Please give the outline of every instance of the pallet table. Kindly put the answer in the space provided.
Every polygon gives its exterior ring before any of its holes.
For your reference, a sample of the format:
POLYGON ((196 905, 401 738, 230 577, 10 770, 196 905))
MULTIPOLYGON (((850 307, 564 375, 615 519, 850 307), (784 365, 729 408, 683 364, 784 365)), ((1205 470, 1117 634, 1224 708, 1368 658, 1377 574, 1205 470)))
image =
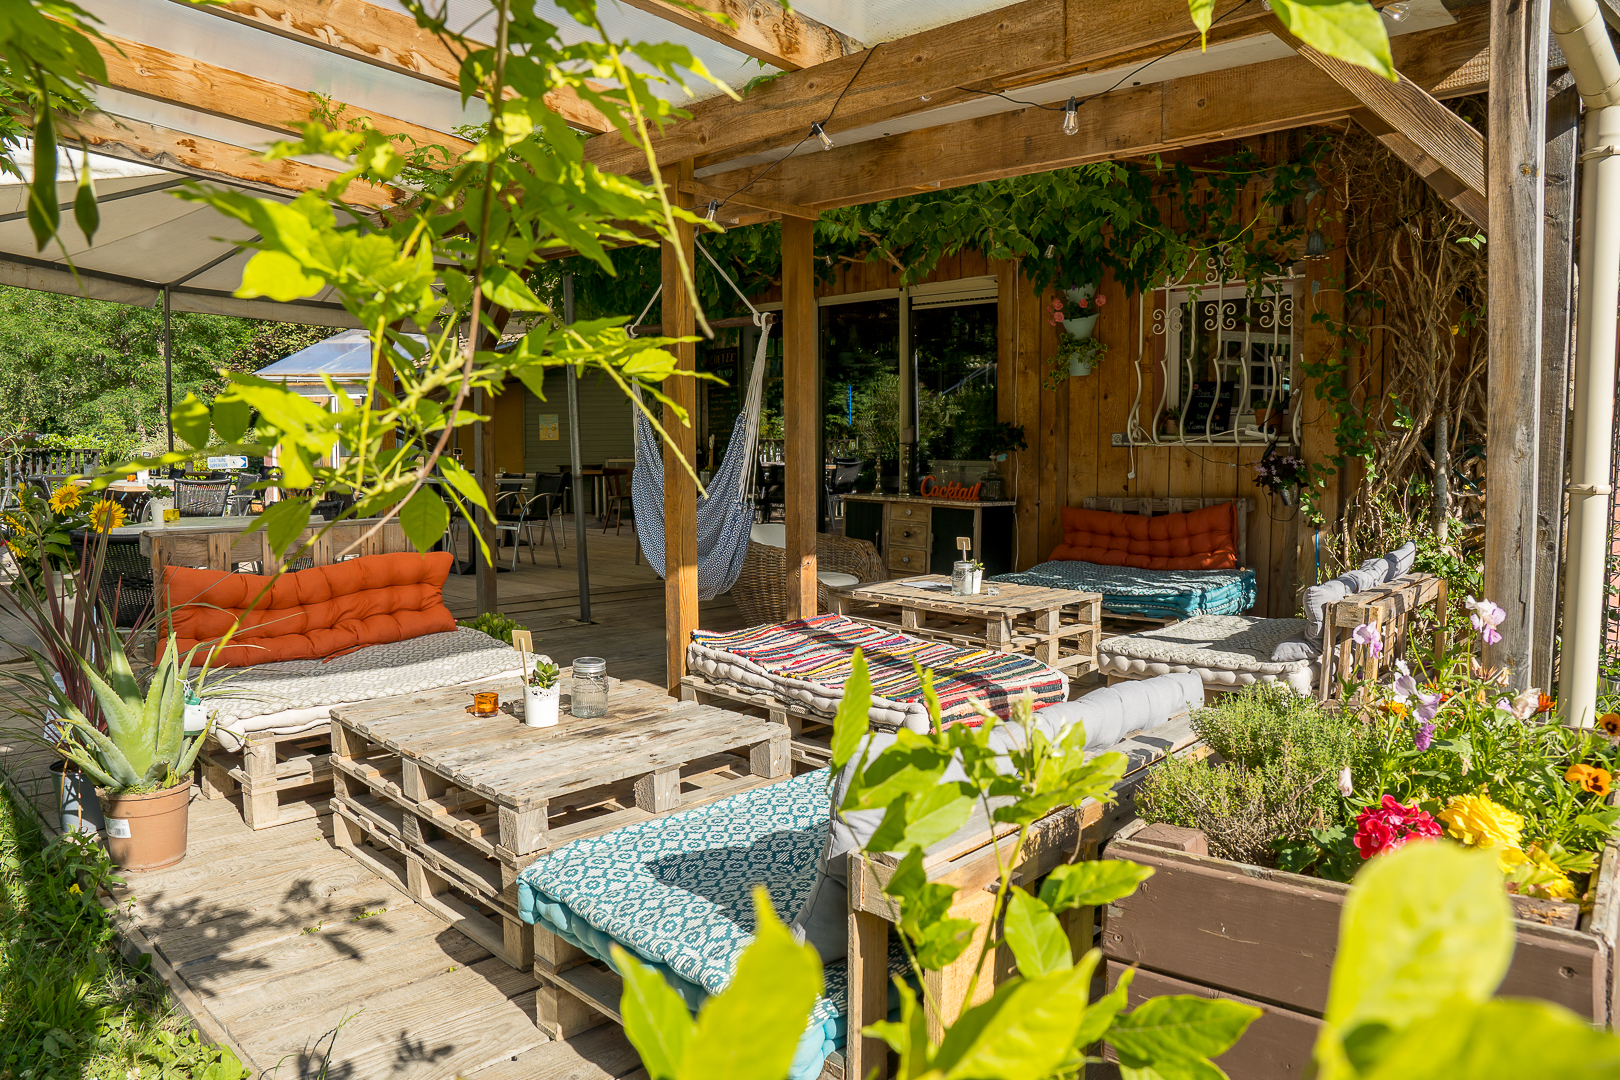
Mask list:
POLYGON ((789 732, 779 725, 670 697, 660 690, 633 690, 611 683, 608 715, 590 720, 570 717, 571 672, 561 678, 563 720, 553 728, 528 728, 509 711, 487 719, 470 714, 471 694, 458 687, 332 710, 334 840, 340 848, 517 969, 528 969, 535 958, 537 932, 518 917, 516 877, 524 867, 556 847, 661 813, 696 806, 789 775, 789 732))
POLYGON ((949 585, 949 576, 927 575, 850 587, 840 592, 835 601, 839 613, 865 623, 894 629, 913 636, 1010 653, 1027 654, 1074 677, 1095 670, 1101 630, 1101 594, 1007 583, 990 585, 999 592, 964 596, 917 587, 928 583, 949 585))

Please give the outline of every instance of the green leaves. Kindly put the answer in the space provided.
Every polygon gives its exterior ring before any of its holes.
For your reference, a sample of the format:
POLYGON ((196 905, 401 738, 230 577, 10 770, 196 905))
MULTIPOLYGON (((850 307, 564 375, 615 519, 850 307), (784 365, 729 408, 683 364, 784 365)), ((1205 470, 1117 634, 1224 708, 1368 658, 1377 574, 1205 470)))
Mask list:
POLYGON ((1118 1051, 1123 1080, 1174 1080, 1223 1077, 1223 1073, 1208 1060, 1227 1051, 1261 1013, 1260 1009, 1228 1000, 1177 995, 1149 999, 1130 1013, 1117 1016, 1105 1039, 1118 1051))
POLYGON ((57 160, 57 144, 53 119, 49 107, 38 110, 33 136, 33 177, 30 185, 26 217, 36 241, 36 248, 41 251, 55 235, 60 221, 60 213, 56 188, 57 160))
POLYGON ((99 227, 99 209, 97 202, 88 150, 84 150, 74 202, 74 217, 85 239, 87 245, 93 243, 94 235, 99 227))
POLYGON ((931 1065, 949 1080, 1045 1080, 1070 1056, 1087 1007, 1090 979, 1101 954, 1093 950, 1079 964, 1044 977, 1009 981, 998 988, 989 1000, 964 1012, 946 1034, 931 1065))
POLYGON ((918 965, 926 970, 940 970, 965 953, 977 924, 969 919, 947 917, 957 890, 954 886, 927 881, 921 849, 913 849, 902 860, 883 892, 900 902, 900 928, 912 942, 918 965))
POLYGON ((1014 954, 1020 972, 1027 977, 1039 977, 1066 970, 1073 965, 1071 943, 1058 920, 1049 907, 1017 886, 1012 886, 1004 921, 1004 936, 1014 954))
POLYGON ((851 674, 845 681, 843 694, 834 719, 834 728, 831 744, 831 768, 836 773, 851 759, 860 742, 869 730, 869 712, 871 701, 869 673, 862 650, 857 647, 853 657, 851 674))
POLYGON ((1200 35, 1200 49, 1207 47, 1207 33, 1211 26, 1215 7, 1215 0, 1188 0, 1190 15, 1193 23, 1200 35))
MULTIPOLYGON (((1290 33, 1322 53, 1370 70, 1392 81, 1398 78, 1390 50, 1389 40, 1379 11, 1363 0, 1272 0, 1272 11, 1290 33)), ((1211 0, 1189 0, 1194 5, 1195 19, 1197 5, 1211 0)))
POLYGON ((432 488, 425 486, 416 491, 400 510, 399 521, 409 540, 418 550, 425 551, 442 538, 449 523, 449 512, 444 502, 432 488))
POLYGON ((614 967, 623 974, 625 988, 621 1003, 626 1035, 637 1050, 652 1080, 779 1080, 786 1076, 813 1006, 822 989, 821 966, 813 948, 798 944, 776 916, 764 888, 755 890, 757 937, 739 959, 734 977, 726 991, 705 1001, 695 1023, 681 1000, 662 976, 616 945, 613 951, 614 967))
POLYGON ((307 499, 283 498, 270 506, 260 517, 272 550, 280 556, 285 556, 291 546, 308 526, 311 515, 311 504, 307 499))
POLYGON ((1050 873, 1041 888, 1040 901, 1054 912, 1061 912, 1075 907, 1103 905, 1132 894, 1138 886, 1155 872, 1154 868, 1115 859, 1062 864, 1050 873))
POLYGON ((231 444, 239 443, 247 431, 251 415, 251 408, 246 402, 236 398, 221 397, 216 399, 212 412, 212 423, 215 431, 224 442, 231 444))
POLYGON ((212 412, 200 402, 194 394, 188 394, 171 412, 170 417, 175 433, 187 443, 198 450, 206 449, 209 444, 212 425, 212 412))
POLYGON ((1515 942, 1510 909, 1495 856, 1449 844, 1413 844, 1393 854, 1370 860, 1358 876, 1345 904, 1325 1020, 1314 1052, 1322 1080, 1362 1076, 1366 1063, 1376 1060, 1413 1021, 1438 1011, 1487 1000, 1507 969, 1515 942))

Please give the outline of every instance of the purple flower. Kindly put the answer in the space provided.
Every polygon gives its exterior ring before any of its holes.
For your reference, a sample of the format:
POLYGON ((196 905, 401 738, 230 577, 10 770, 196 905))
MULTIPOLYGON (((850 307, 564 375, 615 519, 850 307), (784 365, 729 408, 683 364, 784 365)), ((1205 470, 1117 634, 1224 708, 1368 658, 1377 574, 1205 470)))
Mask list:
POLYGON ((1380 658, 1382 651, 1382 643, 1377 627, 1371 623, 1364 623, 1354 628, 1351 635, 1354 643, 1367 648, 1369 656, 1374 659, 1380 658))
POLYGON ((1396 701, 1405 703, 1412 697, 1418 695, 1417 681, 1411 674, 1406 661, 1398 659, 1395 664, 1398 674, 1393 684, 1393 694, 1396 701))
POLYGON ((1435 724, 1431 722, 1423 722, 1414 735, 1413 745, 1415 750, 1422 752, 1430 748, 1435 730, 1435 724))
POLYGON ((1474 629, 1481 634, 1485 643, 1492 644, 1499 642, 1502 638, 1496 628, 1506 620, 1507 612, 1488 599, 1476 600, 1470 595, 1463 605, 1471 611, 1470 622, 1474 629))
POLYGON ((1443 704, 1443 699, 1437 694, 1427 694, 1420 692, 1415 695, 1421 703, 1414 713, 1416 719, 1423 723, 1427 723, 1433 720, 1443 704))

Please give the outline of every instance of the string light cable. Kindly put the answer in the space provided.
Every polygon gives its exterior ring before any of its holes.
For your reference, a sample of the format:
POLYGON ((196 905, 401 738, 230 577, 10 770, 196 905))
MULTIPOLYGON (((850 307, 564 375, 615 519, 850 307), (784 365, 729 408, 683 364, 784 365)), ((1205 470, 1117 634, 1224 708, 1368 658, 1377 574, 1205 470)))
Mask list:
MULTIPOLYGON (((986 96, 995 96, 1016 104, 1065 114, 1062 129, 1065 135, 1074 136, 1079 132, 1078 113, 1079 108, 1100 97, 1107 95, 1155 64, 1181 52, 1193 43, 1205 38, 1205 33, 1195 33, 1171 51, 1152 58, 1128 73, 1106 89, 1083 98, 1070 96, 1062 106, 1015 98, 999 91, 985 90, 964 86, 956 86, 958 91, 986 96)), ((1240 4, 1213 21, 1210 29, 1247 7, 1256 0, 1244 0, 1240 4)))

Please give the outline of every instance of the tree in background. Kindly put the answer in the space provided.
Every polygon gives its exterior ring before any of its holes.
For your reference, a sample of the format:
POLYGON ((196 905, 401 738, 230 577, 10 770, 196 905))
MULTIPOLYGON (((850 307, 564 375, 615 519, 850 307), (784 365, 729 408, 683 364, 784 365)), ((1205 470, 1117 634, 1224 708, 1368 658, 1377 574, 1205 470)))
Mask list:
MULTIPOLYGON (((0 286, 0 431, 63 435, 103 445, 117 458, 162 451, 167 444, 161 310, 0 286)), ((176 402, 191 393, 208 402, 226 385, 222 371, 254 371, 333 334, 330 328, 263 322, 215 315, 172 313, 174 391, 176 402)))

